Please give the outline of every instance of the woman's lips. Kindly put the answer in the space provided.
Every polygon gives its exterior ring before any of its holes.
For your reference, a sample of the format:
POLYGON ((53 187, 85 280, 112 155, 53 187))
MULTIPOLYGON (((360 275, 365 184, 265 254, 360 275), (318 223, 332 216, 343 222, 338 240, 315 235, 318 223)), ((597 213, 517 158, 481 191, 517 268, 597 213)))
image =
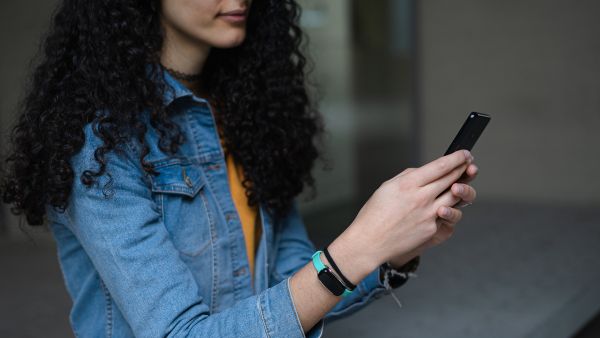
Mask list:
POLYGON ((239 10, 235 10, 221 13, 217 16, 229 22, 234 23, 241 23, 245 21, 246 21, 247 15, 247 9, 237 9, 239 10))

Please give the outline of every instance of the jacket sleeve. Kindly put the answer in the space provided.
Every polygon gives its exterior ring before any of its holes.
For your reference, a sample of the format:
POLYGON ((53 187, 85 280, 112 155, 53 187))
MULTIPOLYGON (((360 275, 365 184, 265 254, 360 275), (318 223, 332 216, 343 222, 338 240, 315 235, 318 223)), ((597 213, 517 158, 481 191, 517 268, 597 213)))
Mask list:
MULTIPOLYGON (((278 249, 276 259, 274 278, 276 283, 286 279, 306 264, 311 261, 311 256, 316 250, 314 246, 308 237, 306 230, 298 211, 295 204, 289 215, 281 225, 279 229, 278 249)), ((325 320, 334 320, 351 314, 362 308, 373 300, 380 297, 387 292, 379 277, 379 269, 376 269, 358 284, 357 287, 351 295, 342 298, 340 302, 326 315, 325 320)))
POLYGON ((304 337, 291 297, 287 278, 258 294, 241 301, 231 308, 215 314, 210 314, 208 306, 199 295, 198 286, 186 264, 179 257, 179 253, 172 243, 147 184, 137 156, 133 156, 133 144, 119 154, 112 152, 106 156, 108 173, 100 177, 96 185, 88 188, 79 181, 80 174, 87 169, 97 170, 97 164, 94 159, 94 149, 102 143, 88 127, 86 131, 86 142, 83 148, 72 160, 75 178, 70 202, 66 210, 67 225, 80 242, 136 336, 145 337, 304 337))

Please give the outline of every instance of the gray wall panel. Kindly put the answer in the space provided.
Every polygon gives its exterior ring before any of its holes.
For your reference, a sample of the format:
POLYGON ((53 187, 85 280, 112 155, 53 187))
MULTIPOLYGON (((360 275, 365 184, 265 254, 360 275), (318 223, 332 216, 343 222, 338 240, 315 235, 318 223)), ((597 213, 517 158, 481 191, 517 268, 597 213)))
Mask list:
POLYGON ((473 152, 482 171, 476 184, 483 198, 505 198, 521 201, 555 202, 574 204, 599 204, 600 142, 600 38, 600 1, 554 1, 532 0, 518 1, 466 0, 444 1, 427 0, 420 2, 419 39, 421 63, 422 146, 423 160, 429 160, 441 155, 470 110, 492 113, 494 119, 473 152))

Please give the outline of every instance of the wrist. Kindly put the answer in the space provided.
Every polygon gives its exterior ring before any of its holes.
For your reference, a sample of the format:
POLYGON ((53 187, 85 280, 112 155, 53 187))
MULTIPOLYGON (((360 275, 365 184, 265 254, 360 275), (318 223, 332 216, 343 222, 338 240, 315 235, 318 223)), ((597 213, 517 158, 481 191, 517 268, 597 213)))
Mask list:
POLYGON ((397 269, 399 269, 411 261, 415 258, 421 255, 421 252, 416 250, 400 256, 399 256, 389 260, 388 262, 392 268, 397 269))
MULTIPOLYGON (((380 262, 366 251, 361 249, 361 245, 350 238, 345 236, 340 236, 328 246, 328 251, 343 274, 349 281, 356 285, 366 277, 370 273, 379 267, 380 262)), ((322 259, 327 264, 331 264, 323 254, 322 259)))

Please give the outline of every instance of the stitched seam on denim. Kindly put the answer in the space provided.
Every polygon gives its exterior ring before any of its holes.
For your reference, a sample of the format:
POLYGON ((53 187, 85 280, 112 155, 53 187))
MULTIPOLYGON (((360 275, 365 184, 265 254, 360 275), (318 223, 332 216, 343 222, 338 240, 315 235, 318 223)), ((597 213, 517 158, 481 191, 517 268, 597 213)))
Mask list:
MULTIPOLYGON (((234 236, 232 241, 233 232, 238 228, 241 233, 241 226, 234 228, 230 226, 228 221, 225 218, 225 222, 227 230, 227 239, 229 244, 229 251, 231 255, 233 266, 238 260, 238 245, 237 241, 234 236)), ((231 197, 227 200, 223 200, 219 194, 214 194, 216 203, 222 217, 225 217, 226 213, 223 208, 223 205, 230 205, 234 211, 230 211, 238 215, 236 210, 231 197)), ((214 175, 206 175, 206 189, 210 189, 212 192, 212 187, 216 186, 214 175)), ((233 288, 234 298, 239 301, 240 298, 240 288, 236 279, 233 279, 233 288)), ((229 188, 226 183, 226 189, 229 190, 229 188)), ((219 160, 224 161, 224 157, 219 160)), ((226 169, 226 164, 222 164, 226 169)))
MULTIPOLYGON (((219 150, 209 151, 205 152, 201 152, 199 148, 199 143, 197 142, 200 138, 198 136, 198 129, 193 122, 191 114, 186 111, 185 118, 187 122, 184 127, 189 130, 190 130, 193 136, 193 140, 195 147, 192 148, 195 150, 195 158, 201 163, 213 162, 219 160, 217 159, 222 158, 222 152, 219 150)), ((212 117, 212 111, 211 114, 212 117)))
MULTIPOLYGON (((263 277, 267 286, 264 287, 269 288, 269 276, 268 272, 269 266, 269 257, 270 253, 268 237, 267 237, 269 230, 267 226, 266 218, 262 207, 259 206, 259 210, 262 229, 263 232, 262 235, 264 238, 264 254, 263 261, 265 265, 265 268, 263 277)), ((274 255, 276 252, 274 250, 274 255)), ((273 228, 270 230, 273 231, 273 228)))
MULTIPOLYGON (((207 109, 210 114, 212 121, 212 126, 211 126, 214 138, 218 142, 219 154, 218 158, 214 158, 225 170, 227 173, 227 167, 223 150, 223 148, 220 142, 220 138, 216 124, 215 114, 210 104, 206 104, 205 108, 207 109)), ((215 194, 215 199, 218 209, 222 212, 219 214, 225 216, 226 212, 223 208, 224 205, 231 207, 228 210, 239 216, 229 189, 227 178, 224 179, 227 193, 224 194, 230 196, 224 201, 219 194, 215 194)), ((231 227, 227 221, 225 220, 227 227, 228 238, 230 245, 230 250, 235 270, 235 264, 240 261, 238 260, 240 248, 239 247, 237 238, 231 238, 233 232, 238 228, 241 233, 241 225, 238 227, 231 227)), ((234 277, 233 283, 234 298, 239 301, 241 289, 240 282, 234 277)), ((211 187, 215 187, 214 175, 207 175, 207 184, 211 187)), ((193 129, 195 141, 197 138, 197 134, 193 124, 189 124, 193 129)), ((187 114, 188 120, 192 118, 187 114)))
MULTIPOLYGON (((188 111, 186 111, 185 114, 185 118, 186 122, 184 127, 192 132, 194 145, 198 145, 197 141, 198 139, 198 135, 197 130, 192 122, 192 120, 190 115, 188 111)), ((197 146, 192 148, 196 151, 195 152, 197 157, 201 156, 200 155, 200 152, 197 146)))
MULTIPOLYGON (((214 227, 214 221, 211 213, 208 204, 205 194, 200 194, 205 207, 209 223, 211 247, 212 253, 212 260, 213 264, 212 269, 213 275, 212 282, 211 295, 210 314, 213 314, 215 311, 217 300, 218 267, 218 258, 216 252, 216 231, 214 227)), ((193 122, 191 116, 187 110, 185 113, 185 118, 186 122, 184 128, 190 130, 193 137, 194 151, 199 159, 201 153, 199 148, 200 144, 197 142, 199 138, 198 131, 193 122)), ((208 181, 211 177, 204 177, 207 179, 207 185, 211 182, 208 181)), ((210 190, 210 186, 205 188, 210 190)), ((201 171, 200 175, 202 175, 201 171)))
MULTIPOLYGON (((245 242, 243 243, 244 247, 240 249, 238 241, 244 241, 242 228, 241 223, 239 220, 239 216, 237 209, 233 212, 236 217, 238 227, 240 232, 242 232, 242 237, 240 238, 234 236, 232 241, 233 245, 230 246, 232 258, 233 272, 242 269, 237 267, 238 262, 240 262, 241 250, 239 249, 245 250, 245 242)), ((234 296, 237 301, 240 297, 239 283, 237 279, 234 274, 234 296)), ((235 205, 233 201, 233 197, 231 196, 230 187, 227 181, 227 190, 235 210, 235 205)), ((232 238, 232 233, 229 231, 229 237, 232 238)), ((226 221, 229 229, 229 222, 226 221)), ((246 257, 246 263, 248 260, 246 257)))
MULTIPOLYGON (((213 219, 208 206, 208 202, 204 193, 205 192, 200 190, 199 197, 202 202, 202 208, 207 219, 209 224, 209 229, 211 240, 205 243, 201 246, 196 248, 193 253, 188 254, 184 252, 183 254, 187 255, 191 257, 196 257, 202 254, 206 250, 208 246, 213 247, 213 243, 217 243, 217 234, 214 225, 213 219), (214 235, 214 240, 212 239, 214 235)), ((217 272, 213 270, 213 274, 217 276, 217 272)), ((213 250, 213 256, 216 250, 213 250)), ((215 278, 215 286, 217 280, 215 278)), ((203 211, 200 211, 201 216, 203 211)))
POLYGON ((257 298, 257 307, 262 320, 266 335, 268 336, 266 337, 271 337, 271 336, 269 328, 267 324, 266 318, 263 310, 262 303, 262 297, 264 297, 264 294, 258 297, 257 298))
POLYGON ((160 210, 159 211, 160 214, 163 221, 163 222, 165 221, 164 208, 164 197, 162 194, 158 194, 159 202, 158 206, 160 210))
POLYGON ((204 193, 201 193, 200 196, 202 200, 205 209, 209 224, 210 238, 211 243, 212 259, 213 263, 212 270, 213 276, 212 281, 211 296, 210 313, 214 314, 217 302, 217 295, 218 273, 217 269, 218 267, 218 258, 216 254, 216 250, 215 246, 216 240, 216 232, 214 226, 214 221, 208 207, 208 202, 204 193))
MULTIPOLYGON (((276 257, 274 257, 278 255, 272 255, 274 258, 273 264, 268 264, 270 259, 267 259, 267 267, 272 271, 267 271, 268 275, 273 277, 277 280, 276 284, 284 280, 287 277, 277 271, 276 257)), ((280 226, 274 225, 278 228, 273 227, 273 252, 278 253, 281 243, 281 233, 282 231, 280 226)))
POLYGON ((196 193, 200 190, 201 186, 195 190, 190 188, 177 186, 175 185, 162 185, 160 186, 153 186, 152 189, 153 192, 162 193, 169 193, 182 194, 189 197, 194 197, 196 193))
POLYGON ((186 157, 179 157, 175 156, 177 157, 168 157, 157 160, 151 161, 148 163, 152 165, 154 169, 158 169, 164 167, 174 165, 188 165, 192 162, 186 157))
POLYGON ((113 323, 112 322, 112 303, 110 295, 108 290, 102 279, 98 276, 99 282, 100 282, 100 286, 104 294, 106 305, 106 314, 107 318, 106 327, 106 337, 111 337, 112 327, 113 323))

